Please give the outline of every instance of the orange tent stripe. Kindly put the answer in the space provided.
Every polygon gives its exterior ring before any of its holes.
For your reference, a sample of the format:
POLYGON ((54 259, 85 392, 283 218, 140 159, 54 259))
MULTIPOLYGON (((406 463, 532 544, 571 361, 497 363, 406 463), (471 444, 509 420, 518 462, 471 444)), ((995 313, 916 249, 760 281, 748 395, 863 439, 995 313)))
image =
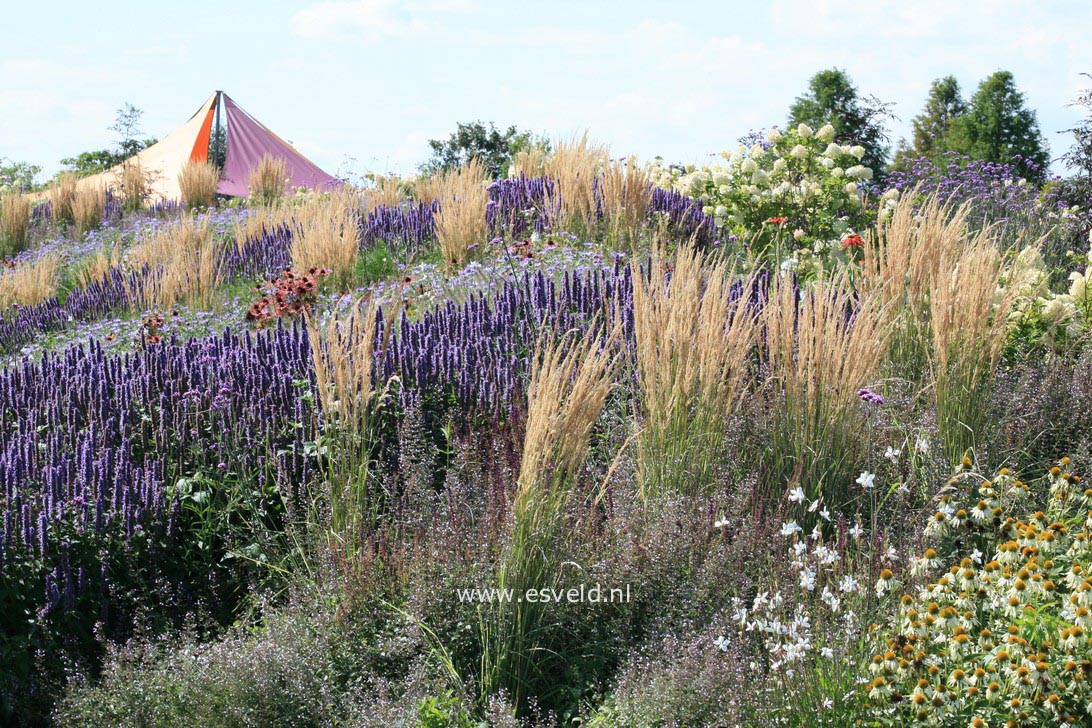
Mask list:
POLYGON ((190 161, 195 162, 206 162, 208 159, 208 152, 211 134, 211 129, 213 121, 216 104, 212 104, 209 109, 203 122, 196 139, 190 157, 190 161))

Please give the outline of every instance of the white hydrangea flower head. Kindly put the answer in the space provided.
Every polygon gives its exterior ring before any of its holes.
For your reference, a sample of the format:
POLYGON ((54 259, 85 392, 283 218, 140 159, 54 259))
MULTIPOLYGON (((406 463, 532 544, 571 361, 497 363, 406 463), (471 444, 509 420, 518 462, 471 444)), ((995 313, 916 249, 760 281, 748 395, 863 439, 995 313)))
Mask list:
POLYGON ((765 170, 757 169, 752 176, 752 184, 759 186, 763 186, 769 183, 769 175, 765 170))
POLYGON ((832 141, 835 135, 835 128, 830 124, 826 124, 817 131, 816 136, 820 141, 827 142, 832 141))
POLYGON ((826 148, 822 154, 829 157, 833 157, 842 153, 842 147, 835 143, 830 143, 826 148))
POLYGON ((844 170, 840 167, 834 167, 831 171, 832 176, 838 178, 836 177, 841 177, 845 174, 844 170))
POLYGON ((793 148, 790 153, 792 157, 800 159, 808 157, 808 149, 804 146, 800 144, 796 144, 793 148))
POLYGON ((849 149, 849 153, 857 159, 860 160, 862 159, 866 152, 865 147, 858 145, 854 145, 849 149))
POLYGON ((765 153, 765 148, 760 144, 755 143, 751 148, 750 153, 752 158, 757 159, 762 157, 765 153))
POLYGON ((1068 295, 1077 301, 1085 301, 1088 296, 1088 271, 1083 272, 1075 271, 1069 275, 1070 286, 1068 295))
POLYGON ((775 160, 773 166, 773 170, 777 172, 783 172, 787 167, 787 162, 784 158, 779 158, 775 160))
POLYGON ((845 185, 844 189, 848 194, 855 195, 858 189, 857 184, 853 182, 850 182, 845 185))
POLYGON ((835 168, 835 161, 829 157, 825 157, 820 160, 820 164, 825 168, 829 170, 835 168))
POLYGON ((771 143, 775 143, 781 140, 782 136, 780 132, 776 128, 768 130, 766 137, 766 140, 771 143))
POLYGON ((757 163, 751 158, 747 158, 742 161, 741 166, 741 171, 747 174, 750 174, 756 171, 758 167, 757 163))
POLYGON ((798 125, 797 130, 798 135, 805 138, 810 138, 814 133, 812 128, 806 124, 802 123, 798 125))

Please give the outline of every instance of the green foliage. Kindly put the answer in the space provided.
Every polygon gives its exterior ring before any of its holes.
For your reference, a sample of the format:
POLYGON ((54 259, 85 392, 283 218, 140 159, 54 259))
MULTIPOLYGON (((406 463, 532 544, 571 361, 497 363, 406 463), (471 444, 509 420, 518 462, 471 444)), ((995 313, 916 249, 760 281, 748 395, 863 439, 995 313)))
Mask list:
POLYGON ((473 720, 460 699, 452 693, 448 692, 440 696, 428 696, 422 699, 417 705, 416 728, 475 728, 480 724, 473 720))
MULTIPOLYGON (((1061 161, 1075 174, 1064 182, 1066 196, 1086 208, 1092 203, 1092 88, 1085 88, 1070 106, 1081 108, 1085 116, 1076 126, 1061 133, 1072 133, 1074 142, 1062 156, 1061 161)), ((1091 80, 1092 74, 1082 74, 1091 80)))
POLYGON ((912 119, 913 141, 912 146, 901 144, 892 166, 898 168, 906 168, 913 159, 925 157, 935 161, 943 152, 948 151, 949 136, 956 122, 965 114, 966 108, 957 79, 950 75, 932 81, 928 98, 921 112, 912 119))
POLYGON ((1014 163, 1023 177, 1040 181, 1050 160, 1047 144, 1040 131, 1035 112, 1025 107, 1025 96, 1017 89, 1013 73, 1006 71, 999 71, 984 79, 967 105, 965 113, 956 118, 948 138, 948 145, 952 151, 990 162, 1014 163))
POLYGON ((429 140, 432 156, 422 167, 423 173, 434 174, 457 169, 477 157, 486 167, 494 179, 506 177, 513 155, 517 152, 536 144, 545 145, 542 140, 536 140, 531 132, 520 131, 513 125, 502 132, 491 122, 486 126, 481 120, 469 123, 457 123, 457 129, 445 140, 429 140))
POLYGON ((816 131, 804 124, 783 132, 771 130, 765 143, 721 153, 727 163, 703 168, 688 167, 685 175, 677 168, 652 168, 651 178, 663 187, 672 187, 703 202, 705 213, 714 217, 718 229, 728 242, 740 241, 738 246, 730 246, 767 265, 793 270, 807 278, 818 277, 824 270, 855 258, 860 239, 851 237, 866 230, 875 220, 875 211, 865 204, 865 187, 875 171, 863 164, 868 152, 863 146, 836 143, 834 125, 826 125, 816 131))
POLYGON ((83 152, 76 156, 62 159, 61 164, 81 178, 102 172, 122 162, 156 143, 157 139, 151 138, 141 139, 140 119, 144 112, 127 102, 117 113, 114 124, 108 128, 118 134, 117 146, 113 149, 106 149, 83 152))
POLYGON ((845 71, 835 68, 821 71, 810 79, 807 92, 796 99, 790 108, 788 125, 795 126, 802 123, 817 128, 830 123, 839 138, 851 145, 864 147, 865 153, 861 161, 878 175, 883 172, 889 151, 888 137, 884 124, 884 118, 890 115, 889 109, 891 104, 882 102, 873 95, 863 99, 845 71))
POLYGON ((18 192, 25 192, 33 190, 36 186, 35 179, 41 172, 41 167, 27 162, 16 162, 0 156, 0 191, 12 190, 18 192))

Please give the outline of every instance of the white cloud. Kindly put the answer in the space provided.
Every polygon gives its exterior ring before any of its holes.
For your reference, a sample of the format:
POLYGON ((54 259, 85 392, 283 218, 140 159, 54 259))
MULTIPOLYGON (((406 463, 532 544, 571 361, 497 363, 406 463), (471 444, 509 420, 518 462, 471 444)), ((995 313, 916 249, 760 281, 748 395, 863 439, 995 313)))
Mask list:
POLYGON ((477 10, 477 4, 469 0, 355 0, 351 2, 337 1, 322 2, 295 13, 290 22, 294 33, 305 38, 316 39, 348 39, 362 36, 373 41, 385 38, 407 38, 437 32, 439 28, 435 22, 435 16, 468 14, 477 10))

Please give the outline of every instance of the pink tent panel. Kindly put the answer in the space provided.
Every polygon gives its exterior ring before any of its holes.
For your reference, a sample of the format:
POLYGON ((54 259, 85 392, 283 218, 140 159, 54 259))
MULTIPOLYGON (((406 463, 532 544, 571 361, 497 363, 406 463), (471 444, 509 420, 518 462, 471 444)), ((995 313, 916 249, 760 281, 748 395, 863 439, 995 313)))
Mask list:
POLYGON ((243 110, 224 93, 223 97, 227 119, 227 148, 223 171, 217 192, 227 195, 242 197, 248 196, 247 184, 250 173, 266 154, 285 160, 290 187, 303 187, 313 189, 329 188, 342 184, 339 180, 323 171, 243 110))

